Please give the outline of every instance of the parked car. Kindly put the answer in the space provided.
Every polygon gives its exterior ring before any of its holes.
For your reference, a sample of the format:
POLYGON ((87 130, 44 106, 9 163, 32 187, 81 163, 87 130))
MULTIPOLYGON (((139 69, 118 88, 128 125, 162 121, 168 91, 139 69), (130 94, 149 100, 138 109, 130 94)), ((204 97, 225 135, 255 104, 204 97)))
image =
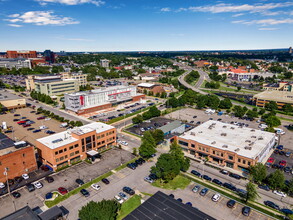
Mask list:
POLYGON ((183 200, 180 198, 179 198, 176 200, 182 203, 183 200))
POLYGON ((67 194, 68 192, 68 190, 67 189, 63 187, 59 187, 58 190, 59 193, 63 195, 67 194))
POLYGON ((190 202, 188 202, 185 204, 192 207, 192 203, 190 202))
POLYGON ((89 197, 90 195, 91 194, 87 191, 89 190, 83 189, 81 189, 80 192, 84 197, 89 197))
POLYGON ((14 198, 16 198, 16 199, 21 197, 21 194, 18 192, 13 192, 11 193, 14 198))
POLYGON ((44 179, 49 183, 50 183, 54 182, 54 178, 50 176, 48 176, 44 179))
POLYGON ((220 186, 222 186, 222 182, 217 179, 213 179, 213 181, 211 181, 220 186))
POLYGON ((102 182, 106 184, 109 184, 111 182, 107 179, 105 178, 101 180, 103 181, 102 182))
POLYGON ((267 162, 270 163, 272 163, 276 160, 274 158, 270 157, 267 162))
POLYGON ((290 173, 291 169, 290 167, 285 167, 284 170, 284 172, 289 173, 290 173))
POLYGON ((46 200, 51 199, 53 198, 53 194, 54 193, 50 192, 46 194, 45 197, 46 200))
POLYGON ((229 189, 233 191, 236 191, 238 189, 236 187, 229 183, 224 183, 223 186, 224 187, 229 189))
POLYGON ((96 190, 100 190, 101 187, 97 184, 92 184, 91 187, 96 190))
POLYGON ((123 187, 123 191, 130 195, 134 195, 135 193, 135 191, 129 187, 123 187))
POLYGON ((284 148, 284 146, 282 145, 278 145, 276 148, 276 149, 281 150, 285 149, 284 148))
POLYGON ((195 170, 193 170, 192 169, 191 174, 195 175, 199 177, 201 176, 201 174, 195 170))
POLYGON ((247 206, 246 206, 242 208, 242 214, 245 216, 249 216, 251 211, 251 208, 247 206))
POLYGON ((174 194, 169 194, 170 197, 173 198, 175 197, 174 194))
POLYGON ((271 201, 264 201, 264 203, 265 205, 277 210, 280 210, 280 207, 273 202, 271 201))
POLYGON ((289 152, 286 152, 285 156, 288 157, 292 156, 291 155, 291 152, 287 151, 289 152))
POLYGON ((4 183, 0 182, 0 189, 2 189, 6 187, 6 185, 4 183))
POLYGON ((31 192, 35 190, 35 188, 33 184, 27 184, 26 186, 28 191, 31 192))
POLYGON ((119 203, 121 204, 125 201, 117 195, 116 196, 115 194, 114 199, 119 203))
POLYGON ((219 172, 225 175, 228 175, 230 173, 226 170, 222 170, 219 172))
POLYGON ((43 184, 39 182, 36 182, 32 184, 36 187, 35 188, 39 189, 43 187, 43 184))
POLYGON ((128 162, 127 167, 133 170, 137 169, 136 168, 136 167, 133 163, 129 163, 128 162))
POLYGON ((213 195, 212 200, 212 201, 216 202, 219 201, 220 197, 221 197, 220 194, 217 193, 213 195))
POLYGON ((287 161, 283 160, 279 162, 279 165, 285 167, 287 165, 287 161))
POLYGON ((32 132, 35 133, 41 132, 41 129, 37 129, 32 132))
POLYGON ((241 179, 241 176, 233 173, 230 173, 229 176, 234 178, 237 179, 241 179))
POLYGON ((206 188, 205 188, 201 190, 200 194, 201 196, 205 196, 209 190, 206 188))
POLYGON ((80 179, 76 179, 75 182, 79 185, 83 185, 84 183, 84 181, 80 179))
POLYGON ((119 192, 118 195, 125 200, 129 199, 128 198, 128 197, 125 193, 121 192, 119 192))
POLYGON ((236 204, 236 201, 234 200, 229 200, 227 203, 227 207, 232 208, 234 208, 236 204))
POLYGON ((193 187, 192 192, 196 193, 197 192, 199 191, 200 187, 201 186, 197 185, 193 187))
POLYGON ((270 187, 266 185, 259 185, 258 187, 261 189, 268 191, 270 191, 270 187))
POLYGON ((145 177, 144 180, 149 183, 153 183, 155 181, 149 177, 145 177))
POLYGON ((286 194, 284 192, 276 190, 274 190, 273 193, 280 196, 285 197, 286 197, 286 194))
POLYGON ((207 175, 203 175, 202 178, 208 181, 211 181, 213 179, 207 175))

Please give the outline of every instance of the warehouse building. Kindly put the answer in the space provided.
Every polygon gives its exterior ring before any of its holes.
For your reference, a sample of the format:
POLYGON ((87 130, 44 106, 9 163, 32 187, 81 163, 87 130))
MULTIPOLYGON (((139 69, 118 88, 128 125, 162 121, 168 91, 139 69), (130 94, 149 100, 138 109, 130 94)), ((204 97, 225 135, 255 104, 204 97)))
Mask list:
POLYGON ((247 171, 248 167, 259 162, 264 163, 266 158, 274 146, 275 144, 275 134, 268 132, 224 123, 217 121, 210 120, 197 127, 177 137, 179 144, 185 152, 195 158, 206 159, 211 162, 224 167, 227 167, 242 171, 247 171))
POLYGON ((293 93, 290 91, 283 91, 271 90, 267 90, 269 91, 264 91, 253 96, 253 100, 256 106, 261 107, 265 107, 265 104, 270 102, 271 101, 275 101, 277 104, 279 109, 282 109, 283 105, 287 104, 291 104, 293 107, 293 93))
POLYGON ((120 86, 116 86, 104 88, 101 88, 89 91, 80 92, 69 94, 65 94, 65 106, 67 110, 70 110, 79 114, 83 114, 109 108, 116 105, 126 102, 133 101, 138 101, 145 98, 145 95, 137 93, 135 86, 126 86, 122 85, 120 86))
POLYGON ((112 146, 116 146, 116 128, 110 125, 98 122, 93 123, 55 134, 45 137, 36 140, 36 144, 41 162, 49 167, 54 171, 63 167, 68 166, 80 161, 88 158, 93 161, 99 156, 99 153, 107 149, 112 146))
POLYGON ((4 99, 6 100, 1 100, 0 103, 4 108, 8 110, 13 109, 23 108, 26 107, 26 99, 4 99))

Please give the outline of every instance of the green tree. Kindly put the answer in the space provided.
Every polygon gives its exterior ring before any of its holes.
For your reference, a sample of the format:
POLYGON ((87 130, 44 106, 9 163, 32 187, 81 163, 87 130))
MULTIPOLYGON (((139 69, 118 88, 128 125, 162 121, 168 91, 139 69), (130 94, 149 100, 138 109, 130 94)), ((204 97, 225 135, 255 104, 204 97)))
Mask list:
POLYGON ((293 112, 293 108, 291 104, 286 104, 282 106, 282 110, 288 114, 288 113, 292 113, 293 112))
POLYGON ((224 98, 226 99, 221 100, 219 106, 219 108, 224 109, 230 109, 232 106, 231 100, 228 98, 224 98))
POLYGON ((287 186, 286 184, 286 190, 288 193, 289 194, 293 194, 293 180, 291 177, 291 179, 288 184, 287 186))
POLYGON ((245 195, 245 202, 247 203, 249 201, 255 201, 258 197, 259 199, 259 197, 255 184, 251 183, 253 182, 248 182, 246 185, 246 189, 247 193, 245 195))
POLYGON ((166 103, 166 107, 170 107, 175 108, 179 106, 179 102, 177 98, 173 97, 169 99, 168 99, 166 103))
POLYGON ((270 127, 276 127, 280 125, 281 125, 281 123, 280 119, 276 116, 271 115, 265 119, 266 124, 270 127))
POLYGON ((164 139, 164 135, 163 131, 159 129, 155 129, 155 130, 151 132, 152 136, 157 144, 158 143, 159 143, 163 141, 164 139))
POLYGON ((152 131, 148 130, 150 131, 145 131, 143 136, 142 138, 142 142, 149 142, 147 143, 151 144, 152 147, 156 148, 156 141, 153 136, 152 131))
POLYGON ((251 119, 253 119, 257 117, 258 117, 258 112, 257 111, 249 110, 248 110, 246 114, 247 117, 251 119))
POLYGON ((208 95, 207 97, 207 101, 206 105, 212 108, 212 109, 216 109, 218 108, 220 103, 220 98, 219 100, 218 96, 214 95, 208 95))
POLYGON ((271 101, 265 104, 265 109, 269 111, 274 111, 278 109, 278 106, 276 102, 275 101, 271 101))
POLYGON ((256 165, 250 167, 250 174, 252 178, 256 183, 260 184, 267 176, 267 170, 265 165, 261 163, 257 163, 256 165))
POLYGON ((180 166, 179 162, 173 155, 166 153, 165 154, 161 154, 157 161, 156 165, 151 168, 151 172, 155 174, 156 174, 157 177, 165 182, 168 182, 176 177, 180 172, 180 166))
POLYGON ((175 140, 170 146, 170 154, 179 162, 180 166, 180 171, 181 169, 184 173, 185 172, 189 169, 190 163, 190 162, 189 158, 185 158, 182 149, 175 140))
POLYGON ((241 90, 241 86, 237 86, 237 91, 240 91, 241 90))
POLYGON ((84 206, 80 209, 78 215, 81 220, 114 220, 117 218, 117 214, 121 206, 120 204, 113 200, 103 200, 99 202, 97 202, 91 201, 84 206))
POLYGON ((142 115, 138 114, 136 117, 132 118, 133 125, 134 124, 139 124, 143 122, 143 118, 142 115))
POLYGON ((263 109, 260 109, 258 113, 259 115, 263 115, 266 111, 266 110, 262 108, 263 109))
POLYGON ((145 142, 142 142, 139 148, 139 153, 142 157, 146 158, 150 158, 151 156, 152 155, 156 153, 156 150, 152 144, 148 142, 144 141, 145 142))
POLYGON ((272 189, 279 189, 283 188, 285 179, 284 174, 281 170, 276 170, 276 171, 269 175, 267 179, 269 184, 272 189))

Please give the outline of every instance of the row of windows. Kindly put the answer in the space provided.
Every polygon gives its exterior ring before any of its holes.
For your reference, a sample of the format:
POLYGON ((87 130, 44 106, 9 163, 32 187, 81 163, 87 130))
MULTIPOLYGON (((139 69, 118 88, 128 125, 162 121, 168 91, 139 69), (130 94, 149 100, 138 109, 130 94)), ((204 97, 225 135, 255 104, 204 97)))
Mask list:
POLYGON ((98 134, 97 139, 104 138, 106 134, 106 136, 108 136, 115 133, 114 129, 113 131, 108 132, 105 134, 99 135, 98 134))
MULTIPOLYGON (((55 151, 55 155, 57 155, 67 151, 67 148, 66 147, 58 151, 55 151)), ((77 144, 73 145, 75 146, 71 146, 70 145, 69 150, 71 150, 75 148, 79 147, 79 145, 77 144)))
MULTIPOLYGON (((56 158, 56 162, 62 161, 68 158, 68 155, 66 155, 59 158, 56 158)), ((80 153, 78 152, 80 151, 76 151, 69 154, 70 158, 71 157, 80 153)))
POLYGON ((243 159, 240 159, 239 157, 238 162, 239 163, 241 163, 242 160, 242 164, 246 164, 247 161, 247 165, 250 165, 252 163, 243 159))

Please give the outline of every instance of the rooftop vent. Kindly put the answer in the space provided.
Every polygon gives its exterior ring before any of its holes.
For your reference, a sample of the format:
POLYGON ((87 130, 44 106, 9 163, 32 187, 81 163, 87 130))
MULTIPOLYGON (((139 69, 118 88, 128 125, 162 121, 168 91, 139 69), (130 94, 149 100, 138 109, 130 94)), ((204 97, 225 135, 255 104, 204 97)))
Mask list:
POLYGON ((251 140, 245 140, 245 142, 249 142, 250 144, 251 140))
POLYGON ((200 133, 204 133, 201 131, 197 132, 200 133))
POLYGON ((228 148, 228 145, 223 145, 222 148, 228 148))
POLYGON ((252 129, 249 131, 254 132, 255 132, 255 129, 252 129))
POLYGON ((256 138, 256 136, 251 136, 251 138, 256 138))
POLYGON ((259 137, 258 140, 263 140, 264 138, 263 137, 259 137))
POLYGON ((250 146, 254 145, 254 142, 253 142, 248 145, 250 146))
POLYGON ((230 128, 233 130, 236 128, 232 127, 230 128))
POLYGON ((227 128, 226 124, 225 126, 224 124, 223 128, 227 128))
POLYGON ((238 147, 236 150, 235 148, 235 152, 241 151, 240 150, 238 147))
POLYGON ((63 141, 63 139, 61 138, 58 139, 54 140, 53 139, 52 143, 57 143, 63 141))
POLYGON ((216 141, 214 141, 210 144, 216 144, 216 141))
POLYGON ((221 133, 221 136, 227 136, 227 133, 221 133))
POLYGON ((191 132, 190 135, 195 136, 195 132, 191 132))
POLYGON ((245 146, 244 149, 249 150, 251 150, 253 148, 249 146, 245 146))

